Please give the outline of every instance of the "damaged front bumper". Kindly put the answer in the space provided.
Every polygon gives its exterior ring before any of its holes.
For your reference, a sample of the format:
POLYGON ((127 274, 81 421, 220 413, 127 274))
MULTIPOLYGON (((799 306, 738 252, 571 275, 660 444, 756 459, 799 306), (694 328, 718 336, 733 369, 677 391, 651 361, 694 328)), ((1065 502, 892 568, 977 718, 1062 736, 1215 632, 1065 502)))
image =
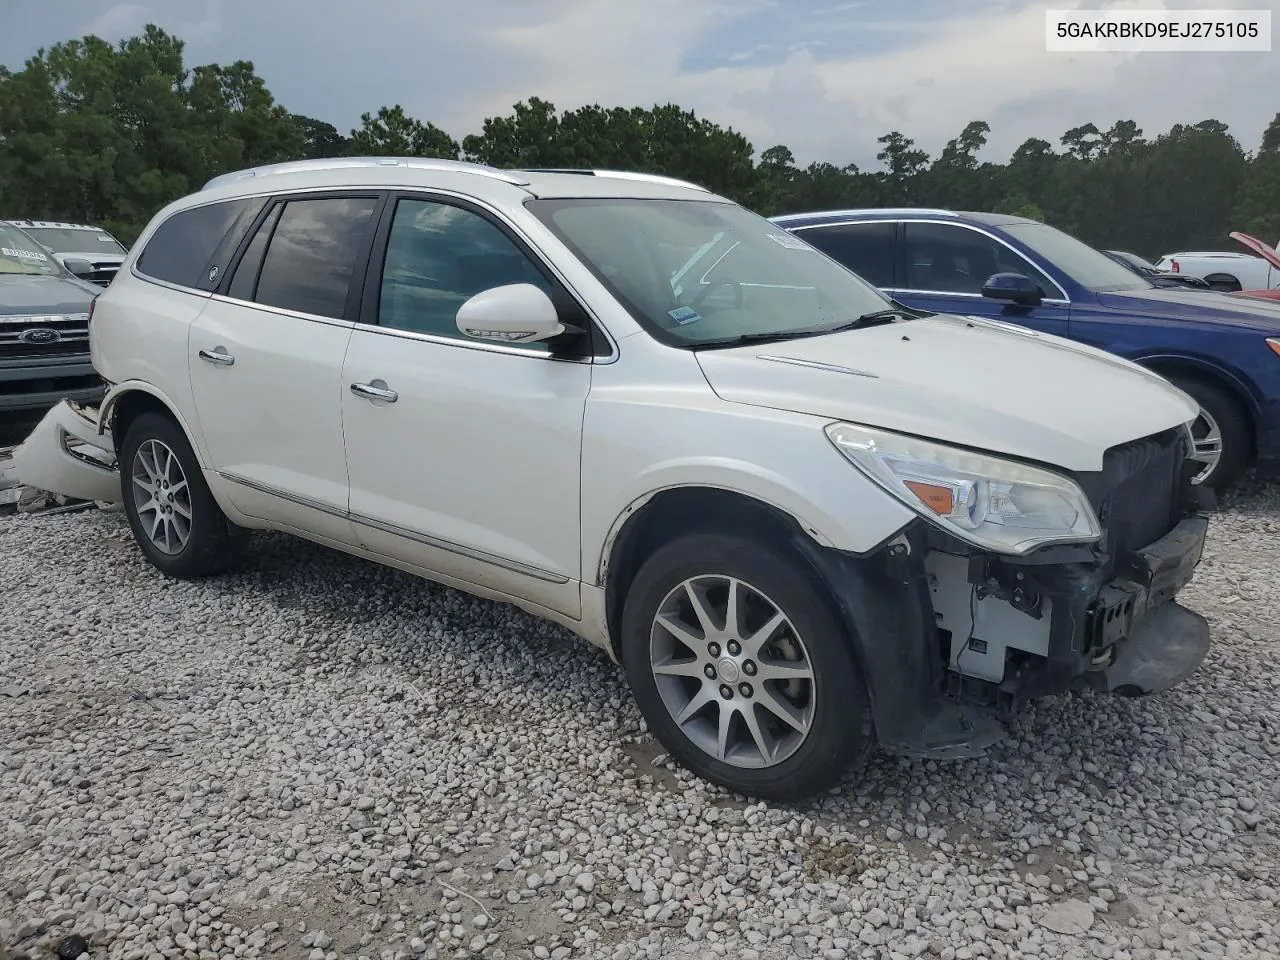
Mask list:
POLYGON ((80 500, 118 504, 122 499, 120 479, 111 434, 99 432, 97 408, 83 406, 69 400, 64 400, 50 409, 26 439, 13 452, 12 471, 19 485, 80 500))
POLYGON ((951 760, 976 755, 1005 736, 1005 722, 1035 698, 1087 687, 1124 696, 1160 693, 1185 679, 1201 665, 1210 644, 1206 620, 1175 602, 1175 594, 1191 580, 1202 553, 1209 521, 1202 514, 1185 516, 1166 536, 1116 562, 1077 548, 1024 560, 973 553, 918 526, 905 532, 876 555, 860 557, 798 544, 835 595, 850 629, 867 683, 878 740, 887 753, 951 760))

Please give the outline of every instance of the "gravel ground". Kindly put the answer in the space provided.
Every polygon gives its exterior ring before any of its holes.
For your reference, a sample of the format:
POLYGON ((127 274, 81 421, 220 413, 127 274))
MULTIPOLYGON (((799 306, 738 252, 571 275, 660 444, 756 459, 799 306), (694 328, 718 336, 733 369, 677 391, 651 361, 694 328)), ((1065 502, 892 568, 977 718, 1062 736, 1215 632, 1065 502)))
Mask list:
POLYGON ((1185 599, 1213 622, 1215 645, 1201 673, 1164 698, 1136 701, 1081 695, 1040 702, 997 750, 981 760, 943 764, 877 759, 865 776, 800 809, 745 803, 667 766, 642 728, 617 668, 563 631, 516 612, 282 536, 262 536, 241 572, 201 584, 167 582, 143 562, 119 513, 0 518, 4 584, 0 617, 0 955, 49 957, 67 934, 84 935, 94 958, 105 957, 551 957, 1078 957, 1280 957, 1280 841, 1273 815, 1280 792, 1280 606, 1280 488, 1252 485, 1216 518, 1207 555, 1185 599))

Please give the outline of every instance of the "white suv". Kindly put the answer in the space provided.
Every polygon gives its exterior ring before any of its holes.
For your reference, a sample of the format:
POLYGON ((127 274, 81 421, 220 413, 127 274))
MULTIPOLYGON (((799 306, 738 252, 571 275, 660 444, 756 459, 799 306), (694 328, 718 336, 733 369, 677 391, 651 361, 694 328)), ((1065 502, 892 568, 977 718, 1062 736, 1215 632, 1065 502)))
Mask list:
POLYGON ((797 798, 829 786, 874 745, 913 756, 966 757, 999 738, 1002 720, 1032 697, 1085 685, 1122 694, 1161 691, 1196 670, 1209 644, 1206 621, 1172 601, 1198 564, 1207 525, 1188 479, 1193 401, 1156 375, 1099 351, 988 320, 909 311, 785 230, 695 186, 655 176, 589 171, 508 171, 432 159, 356 159, 283 164, 221 177, 157 214, 92 312, 92 357, 111 388, 99 411, 57 407, 17 454, 22 480, 76 496, 121 499, 144 555, 167 576, 204 577, 234 564, 250 527, 283 530, 554 619, 620 660, 648 725, 672 754, 707 780, 765 799, 797 798), (78 440, 116 454, 120 478, 77 449, 78 440))

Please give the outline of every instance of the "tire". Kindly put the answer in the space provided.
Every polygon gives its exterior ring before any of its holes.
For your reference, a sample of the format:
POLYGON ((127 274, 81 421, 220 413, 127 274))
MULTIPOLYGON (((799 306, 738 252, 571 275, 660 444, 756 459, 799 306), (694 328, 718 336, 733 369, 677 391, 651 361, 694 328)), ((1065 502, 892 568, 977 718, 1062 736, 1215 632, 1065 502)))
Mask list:
POLYGON ((717 534, 691 534, 662 546, 644 563, 630 586, 623 609, 621 647, 624 669, 641 713, 664 748, 695 775, 736 792, 767 801, 787 802, 803 799, 834 785, 849 769, 864 764, 875 742, 865 681, 857 665, 847 631, 833 613, 830 601, 815 585, 815 577, 800 560, 749 539, 717 534), (670 622, 700 623, 690 603, 689 585, 710 609, 711 630, 683 630, 689 646, 655 622, 660 613, 670 622), (742 613, 739 631, 725 630, 729 581, 737 581, 742 613), (760 640, 759 626, 771 618, 771 609, 787 621, 763 641, 756 664, 749 640, 760 640), (803 733, 766 705, 780 705, 806 727, 803 733), (779 679, 782 669, 801 675, 808 667, 809 679, 779 679), (701 700, 703 704, 678 725, 676 716, 701 700), (721 735, 720 717, 729 714, 728 737, 721 735), (757 723, 754 731, 747 724, 748 711, 757 723), (719 755, 721 742, 729 744, 723 759, 719 755), (667 672, 655 675, 655 664, 667 672))
POLYGON ((1200 404, 1202 414, 1193 427, 1198 446, 1205 441, 1206 430, 1211 431, 1215 424, 1221 440, 1220 453, 1216 464, 1196 481, 1220 494, 1228 489, 1249 465, 1251 450, 1251 426, 1247 415, 1236 399, 1219 386, 1198 378, 1186 377, 1175 377, 1170 380, 1200 404))
POLYGON ((244 537, 228 521, 211 494, 185 432, 169 417, 153 411, 140 414, 128 427, 121 447, 120 466, 124 508, 135 539, 149 562, 167 576, 182 579, 194 579, 221 573, 235 564, 243 554, 244 537), (150 496, 153 489, 161 496, 150 496))
POLYGON ((1206 277, 1205 279, 1210 289, 1221 292, 1237 292, 1243 289, 1238 279, 1228 274, 1213 274, 1206 277))

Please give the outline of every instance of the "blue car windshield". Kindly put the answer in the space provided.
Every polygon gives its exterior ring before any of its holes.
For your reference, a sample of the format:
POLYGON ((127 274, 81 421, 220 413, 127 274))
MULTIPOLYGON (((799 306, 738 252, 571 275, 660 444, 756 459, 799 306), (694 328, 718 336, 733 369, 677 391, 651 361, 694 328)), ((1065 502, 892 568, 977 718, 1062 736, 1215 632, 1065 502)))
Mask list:
POLYGON ((1071 236, 1046 224, 1035 222, 1019 222, 1000 226, 1003 231, 1024 244, 1044 262, 1056 267, 1080 286, 1095 292, 1153 290, 1153 284, 1094 248, 1071 236))

